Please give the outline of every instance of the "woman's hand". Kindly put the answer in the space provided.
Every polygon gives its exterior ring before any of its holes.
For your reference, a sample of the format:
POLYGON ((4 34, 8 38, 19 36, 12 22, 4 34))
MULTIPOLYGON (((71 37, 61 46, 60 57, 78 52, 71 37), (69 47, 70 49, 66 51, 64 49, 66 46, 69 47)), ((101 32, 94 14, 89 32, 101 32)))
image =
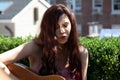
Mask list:
POLYGON ((6 65, 1 62, 0 63, 0 80, 20 80, 11 73, 10 72, 6 65))
POLYGON ((7 73, 8 74, 10 74, 10 72, 6 65, 1 62, 0 63, 0 69, 1 69, 7 73))
POLYGON ((2 69, 0 67, 0 80, 13 80, 13 79, 9 77, 7 73, 2 69))

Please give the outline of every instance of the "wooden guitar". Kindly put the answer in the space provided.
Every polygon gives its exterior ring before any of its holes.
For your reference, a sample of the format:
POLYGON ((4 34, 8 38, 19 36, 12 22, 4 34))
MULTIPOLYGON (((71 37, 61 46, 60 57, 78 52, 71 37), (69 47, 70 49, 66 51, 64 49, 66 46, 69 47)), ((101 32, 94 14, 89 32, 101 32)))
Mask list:
POLYGON ((38 75, 27 69, 22 67, 15 64, 11 64, 7 65, 7 66, 11 72, 13 74, 17 77, 18 77, 19 80, 67 80, 63 77, 58 75, 54 75, 42 76, 38 75))

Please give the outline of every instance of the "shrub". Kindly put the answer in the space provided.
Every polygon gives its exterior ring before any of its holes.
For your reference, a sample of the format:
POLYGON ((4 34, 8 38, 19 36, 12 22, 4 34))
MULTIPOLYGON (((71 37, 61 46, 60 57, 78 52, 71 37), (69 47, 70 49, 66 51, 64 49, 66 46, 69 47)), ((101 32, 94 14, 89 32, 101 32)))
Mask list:
POLYGON ((86 48, 87 46, 87 48, 89 52, 89 59, 88 74, 88 80, 119 80, 120 78, 120 52, 120 38, 114 38, 110 37, 112 38, 105 38, 101 39, 97 38, 81 38, 81 42, 86 48))
MULTIPOLYGON (((21 44, 22 44, 32 39, 34 37, 30 36, 26 37, 28 38, 16 37, 17 38, 13 37, 5 37, 1 35, 0 36, 0 53, 2 53, 6 51, 16 47, 20 45, 21 44)), ((18 62, 22 63, 28 66, 29 66, 28 61, 28 59, 26 58, 24 59, 23 59, 19 61, 18 62)))
MULTIPOLYGON (((103 39, 97 38, 89 38, 83 37, 81 38, 80 39, 80 43, 81 43, 88 49, 89 55, 89 62, 88 69, 87 80, 119 80, 120 78, 120 49, 120 38, 101 38, 103 39)), ((19 37, 15 38, 11 37, 6 37, 0 36, 0 53, 4 52, 8 50, 18 46, 19 45, 32 39, 32 37, 28 37, 23 39, 24 38, 19 37)), ((19 62, 29 66, 28 64, 28 62, 29 64, 28 59, 23 59, 19 61, 17 62, 19 62)))

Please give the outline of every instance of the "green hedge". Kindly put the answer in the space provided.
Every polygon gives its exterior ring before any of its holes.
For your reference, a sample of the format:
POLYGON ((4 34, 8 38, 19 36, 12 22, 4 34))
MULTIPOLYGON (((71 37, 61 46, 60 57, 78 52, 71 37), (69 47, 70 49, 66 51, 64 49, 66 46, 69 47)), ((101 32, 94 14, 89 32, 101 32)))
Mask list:
POLYGON ((120 80, 120 38, 114 38, 110 37, 112 38, 102 38, 104 39, 96 38, 81 38, 81 43, 87 47, 89 52, 89 60, 88 75, 88 80, 120 80))
MULTIPOLYGON (((12 37, 5 37, 1 35, 0 36, 0 53, 2 53, 15 47, 19 46, 19 45, 24 43, 32 39, 34 37, 28 36, 27 38, 17 37, 16 38, 12 37)), ((22 63, 26 65, 29 66, 28 61, 28 59, 26 58, 24 59, 23 59, 17 62, 22 63)))
MULTIPOLYGON (((87 74, 88 78, 86 79, 91 80, 119 80, 120 78, 120 38, 105 38, 101 39, 97 38, 88 38, 82 37, 81 39, 80 37, 80 42, 88 49, 89 53, 89 61, 88 72, 88 76, 87 74)), ((9 37, 5 38, 7 37, 0 36, 0 53, 1 53, 8 50, 13 48, 19 45, 32 39, 33 38, 29 37, 25 39, 19 37, 15 38, 9 37)), ((24 59, 20 61, 18 61, 24 64, 28 65, 28 60, 24 59)))
POLYGON ((5 37, 1 35, 0 36, 0 53, 1 53, 8 50, 13 48, 21 44, 30 40, 31 39, 33 38, 31 36, 26 38, 16 37, 17 38, 11 37, 5 37))

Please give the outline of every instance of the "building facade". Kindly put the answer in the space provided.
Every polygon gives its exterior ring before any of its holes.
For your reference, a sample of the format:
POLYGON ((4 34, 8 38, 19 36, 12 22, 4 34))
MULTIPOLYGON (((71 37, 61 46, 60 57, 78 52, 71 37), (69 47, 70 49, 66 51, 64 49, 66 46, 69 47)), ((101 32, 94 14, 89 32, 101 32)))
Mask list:
POLYGON ((40 25, 43 15, 46 10, 46 9, 50 7, 50 3, 49 5, 46 1, 42 0, 0 0, 0 35, 3 35, 7 37, 9 36, 14 37, 20 37, 35 36, 39 34, 40 30, 40 25))
POLYGON ((120 29, 120 0, 45 0, 51 4, 58 3, 66 4, 65 5, 69 8, 70 8, 73 13, 75 14, 77 23, 77 27, 79 35, 83 36, 94 35, 92 34, 96 35, 100 35, 99 34, 102 28, 103 29, 120 29))

